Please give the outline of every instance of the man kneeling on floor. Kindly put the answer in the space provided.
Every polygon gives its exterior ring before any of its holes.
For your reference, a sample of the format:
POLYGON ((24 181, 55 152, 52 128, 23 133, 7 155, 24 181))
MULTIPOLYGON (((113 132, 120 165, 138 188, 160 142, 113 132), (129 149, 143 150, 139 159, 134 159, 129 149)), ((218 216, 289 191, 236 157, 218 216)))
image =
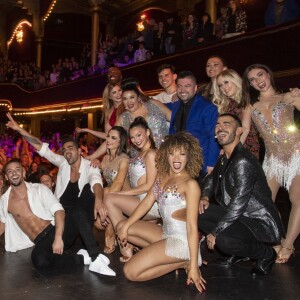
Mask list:
MULTIPOLYGON (((24 171, 19 159, 13 159, 6 164, 4 170, 6 179, 10 182, 10 187, 0 199, 0 237, 5 231, 5 247, 6 251, 14 252, 34 246, 31 257, 34 266, 39 269, 46 268, 62 268, 67 266, 88 264, 92 265, 91 261, 86 261, 86 250, 81 250, 76 254, 68 254, 64 253, 64 249, 70 248, 74 242, 74 236, 68 232, 73 230, 68 226, 64 227, 65 212, 62 206, 57 199, 47 187, 41 184, 35 184, 24 182, 24 171)), ((96 260, 97 269, 93 268, 91 270, 100 274, 114 276, 116 273, 107 266, 110 262, 108 258, 100 254, 96 260)))
POLYGON ((198 222, 199 230, 206 234, 208 248, 212 250, 216 247, 229 257, 223 261, 223 265, 229 266, 241 260, 252 259, 257 262, 251 273, 265 275, 270 273, 277 256, 272 246, 278 244, 284 236, 284 231, 279 214, 271 198, 271 192, 262 168, 258 161, 239 141, 242 133, 242 124, 238 117, 230 114, 221 114, 217 122, 215 132, 219 144, 223 147, 224 153, 220 157, 211 174, 206 178, 200 202, 198 222), (208 203, 214 197, 219 205, 208 203))

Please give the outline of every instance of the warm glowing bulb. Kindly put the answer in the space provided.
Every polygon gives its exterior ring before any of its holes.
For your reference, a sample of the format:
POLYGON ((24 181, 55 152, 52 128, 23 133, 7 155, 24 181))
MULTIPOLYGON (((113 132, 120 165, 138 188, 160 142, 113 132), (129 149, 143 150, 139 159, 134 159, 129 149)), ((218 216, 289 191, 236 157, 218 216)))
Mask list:
POLYGON ((287 127, 287 130, 292 133, 296 131, 297 129, 295 125, 291 125, 287 127))

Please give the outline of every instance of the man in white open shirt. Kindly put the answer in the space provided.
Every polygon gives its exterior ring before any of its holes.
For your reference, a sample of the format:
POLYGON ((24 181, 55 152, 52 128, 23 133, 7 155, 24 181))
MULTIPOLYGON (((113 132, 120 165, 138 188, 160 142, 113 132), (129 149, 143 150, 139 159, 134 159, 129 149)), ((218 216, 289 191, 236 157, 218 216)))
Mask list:
POLYGON ((88 251, 82 249, 77 253, 84 256, 85 264, 89 264, 89 270, 107 275, 115 275, 114 271, 108 268, 103 273, 103 258, 107 258, 101 254, 99 256, 99 248, 93 234, 93 227, 94 219, 99 215, 102 223, 105 224, 108 212, 106 207, 103 203, 103 198, 102 181, 99 169, 91 166, 89 161, 81 157, 81 150, 76 142, 71 139, 67 139, 62 142, 62 149, 63 155, 59 155, 52 152, 46 143, 31 135, 23 129, 13 120, 12 116, 8 113, 9 122, 5 125, 17 131, 37 150, 40 155, 59 168, 56 185, 55 195, 62 205, 65 210, 66 216, 65 225, 68 229, 68 239, 75 241, 79 234, 88 251))
MULTIPOLYGON (((65 254, 64 249, 70 248, 74 241, 72 237, 72 228, 64 225, 65 213, 62 206, 57 199, 47 187, 41 184, 28 183, 24 181, 25 171, 22 167, 21 161, 15 158, 8 162, 4 169, 6 179, 10 182, 10 188, 0 197, 0 236, 5 232, 5 249, 10 252, 14 252, 34 246, 31 256, 33 264, 37 269, 52 268, 62 268, 67 266, 82 265, 86 263, 83 253, 75 254, 65 254)), ((98 273, 106 275, 111 275, 113 271, 108 266, 109 260, 104 256, 100 256, 101 262, 101 268, 98 269, 98 273)))

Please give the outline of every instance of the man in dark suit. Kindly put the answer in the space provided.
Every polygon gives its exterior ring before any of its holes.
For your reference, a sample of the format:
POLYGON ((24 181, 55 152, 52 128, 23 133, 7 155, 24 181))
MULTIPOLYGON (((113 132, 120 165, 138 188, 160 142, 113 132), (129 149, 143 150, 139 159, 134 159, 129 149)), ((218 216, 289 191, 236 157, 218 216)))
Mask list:
POLYGON ((279 214, 272 200, 270 191, 262 168, 258 161, 239 141, 242 131, 242 124, 237 116, 229 114, 221 114, 218 119, 215 132, 219 143, 223 147, 224 153, 219 159, 212 173, 206 178, 200 202, 198 224, 199 230, 206 234, 208 248, 213 250, 215 246, 222 252, 230 256, 226 261, 228 266, 246 257, 257 261, 251 273, 265 275, 270 273, 277 256, 272 246, 278 244, 284 236, 284 231, 279 214), (208 203, 214 197, 219 205, 208 203))
POLYGON ((198 139, 203 152, 202 151, 204 157, 203 174, 210 173, 217 160, 219 153, 219 148, 215 139, 215 135, 214 131, 218 115, 217 107, 203 97, 197 94, 197 88, 196 79, 192 72, 188 71, 181 71, 177 77, 177 94, 180 100, 173 103, 171 107, 172 113, 170 124, 170 135, 180 131, 185 131, 190 133, 198 139))

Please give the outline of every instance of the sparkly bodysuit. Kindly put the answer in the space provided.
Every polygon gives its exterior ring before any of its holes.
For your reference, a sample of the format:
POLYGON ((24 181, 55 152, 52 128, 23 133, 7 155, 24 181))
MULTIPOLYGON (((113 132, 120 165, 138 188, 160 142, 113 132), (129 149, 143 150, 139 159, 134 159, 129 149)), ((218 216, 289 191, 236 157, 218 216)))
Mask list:
MULTIPOLYGON (((130 160, 129 168, 128 172, 129 174, 130 184, 132 188, 134 188, 138 186, 138 182, 141 177, 146 174, 146 168, 145 164, 144 159, 138 156, 136 156, 130 160)), ((148 213, 150 215, 157 218, 160 218, 160 216, 158 208, 156 201, 148 213)), ((138 196, 141 202, 145 197, 147 193, 144 193, 139 195, 138 196)))
MULTIPOLYGON (((105 160, 109 158, 109 156, 105 156, 102 163, 104 166, 102 172, 104 178, 109 188, 111 186, 116 177, 118 173, 120 161, 123 159, 128 159, 128 157, 125 153, 121 153, 121 154, 111 161, 109 162, 105 160)), ((128 179, 127 177, 124 182, 124 184, 122 190, 127 189, 129 188, 129 184, 128 179)))
MULTIPOLYGON (((173 218, 173 213, 179 210, 186 208, 186 201, 181 194, 177 192, 177 186, 171 186, 166 189, 162 189, 161 185, 161 181, 157 179, 154 185, 154 194, 157 201, 160 213, 163 220, 163 236, 166 240, 166 245, 165 254, 168 256, 186 260, 190 260, 190 254, 187 236, 186 222, 173 218)), ((202 263, 200 252, 200 245, 199 243, 198 256, 198 261, 199 267, 202 263)))
POLYGON ((277 182, 283 186, 288 190, 295 176, 300 175, 300 132, 297 128, 294 122, 294 106, 280 101, 274 105, 272 112, 272 124, 269 124, 263 114, 257 109, 253 107, 252 114, 252 118, 265 143, 266 152, 263 167, 268 178, 276 178, 277 182))
MULTIPOLYGON (((148 111, 148 115, 146 120, 151 131, 153 136, 156 147, 159 148, 165 136, 168 135, 169 130, 167 124, 166 119, 164 115, 158 107, 150 101, 149 102, 145 102, 144 104, 148 111)), ((122 115, 122 126, 128 131, 131 123, 133 122, 133 119, 128 111, 125 111, 122 115)))

